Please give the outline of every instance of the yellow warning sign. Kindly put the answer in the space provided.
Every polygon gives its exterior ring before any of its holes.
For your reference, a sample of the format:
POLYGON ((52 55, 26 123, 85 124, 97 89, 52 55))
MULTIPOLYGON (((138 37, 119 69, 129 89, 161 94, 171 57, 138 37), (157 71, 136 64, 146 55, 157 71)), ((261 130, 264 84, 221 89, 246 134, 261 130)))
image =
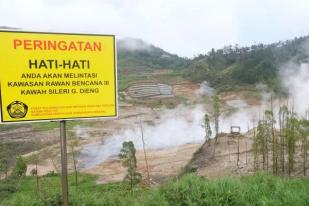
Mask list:
POLYGON ((90 118, 113 117, 117 117, 116 70, 115 37, 111 35, 77 34, 43 33, 25 32, 0 31, 0 83, 1 123, 28 121, 57 120, 81 118, 90 118))

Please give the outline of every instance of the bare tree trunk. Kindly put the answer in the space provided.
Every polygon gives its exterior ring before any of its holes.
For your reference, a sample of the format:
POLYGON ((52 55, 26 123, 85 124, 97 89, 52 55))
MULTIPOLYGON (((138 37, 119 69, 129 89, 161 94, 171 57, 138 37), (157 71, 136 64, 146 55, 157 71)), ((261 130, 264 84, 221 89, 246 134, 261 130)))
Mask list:
POLYGON ((60 174, 59 173, 59 169, 56 162, 58 160, 53 159, 57 157, 50 157, 49 159, 51 160, 52 164, 56 171, 56 173, 60 174))
POLYGON ((133 178, 132 165, 131 160, 132 162, 131 158, 129 161, 129 165, 131 169, 130 170, 131 174, 130 175, 130 181, 131 193, 133 196, 133 178))
POLYGON ((254 148, 253 146, 254 152, 254 168, 256 172, 259 168, 259 159, 258 148, 255 129, 253 126, 253 133, 254 131, 253 135, 254 135, 253 137, 254 141, 254 146, 253 144, 254 148))
MULTIPOLYGON (((282 146, 283 148, 282 139, 282 115, 280 110, 279 113, 279 151, 280 161, 279 165, 280 163, 282 167, 282 153, 283 151, 282 146)), ((281 106, 280 107, 281 109, 281 106)))
POLYGON ((288 172, 289 176, 290 176, 293 170, 294 164, 294 146, 295 142, 294 144, 295 133, 294 122, 291 122, 290 129, 288 137, 288 166, 289 166, 288 168, 288 172))
POLYGON ((239 166, 240 158, 240 146, 239 143, 240 145, 239 140, 239 136, 238 134, 237 148, 237 166, 239 166))
POLYGON ((247 153, 248 153, 247 146, 247 140, 245 143, 246 154, 245 152, 246 158, 246 166, 248 164, 248 160, 247 153))
POLYGON ((283 175, 285 171, 285 147, 286 141, 285 143, 286 137, 286 121, 285 117, 286 119, 285 115, 283 115, 282 120, 283 133, 282 136, 282 158, 281 156, 282 160, 282 171, 283 175))
POLYGON ((143 146, 144 155, 146 166, 147 178, 148 186, 150 186, 150 178, 149 169, 147 157, 146 151, 144 138, 144 134, 141 120, 140 119, 140 124, 141 134, 143 146))
POLYGON ((306 175, 306 167, 307 153, 307 137, 305 136, 303 140, 303 173, 305 177, 306 175))
POLYGON ((78 178, 77 167, 77 163, 75 157, 76 159, 74 152, 75 154, 74 150, 72 155, 73 157, 73 162, 75 177, 75 185, 77 188, 78 184, 78 178))
POLYGON ((39 182, 38 169, 38 163, 36 160, 36 180, 37 192, 39 195, 40 191, 39 186, 39 182))
POLYGON ((229 162, 231 162, 231 154, 229 141, 227 141, 228 145, 228 152, 229 158, 229 162))
MULTIPOLYGON (((267 169, 267 162, 268 162, 267 158, 268 160, 267 155, 267 136, 266 131, 265 124, 263 121, 263 138, 262 136, 263 140, 263 143, 262 148, 263 146, 262 150, 263 154, 262 153, 263 157, 263 170, 267 169)), ((264 122, 264 117, 263 120, 264 122)))
POLYGON ((9 178, 8 177, 8 162, 9 161, 5 160, 5 179, 9 178))
POLYGON ((268 128, 267 129, 267 133, 265 137, 266 138, 265 141, 266 155, 266 169, 268 172, 269 166, 269 155, 268 144, 269 140, 268 142, 269 138, 269 135, 268 137, 269 133, 268 128))
POLYGON ((72 133, 71 132, 69 137, 70 139, 69 145, 72 155, 73 164, 75 180, 75 185, 77 188, 78 184, 78 174, 77 163, 76 150, 76 146, 77 148, 79 144, 78 141, 77 137, 72 137, 75 135, 72 133))
POLYGON ((273 101, 271 96, 271 127, 272 143, 272 152, 273 158, 272 162, 273 166, 273 174, 277 175, 277 151, 276 146, 277 148, 277 143, 275 139, 274 124, 273 106, 273 101))

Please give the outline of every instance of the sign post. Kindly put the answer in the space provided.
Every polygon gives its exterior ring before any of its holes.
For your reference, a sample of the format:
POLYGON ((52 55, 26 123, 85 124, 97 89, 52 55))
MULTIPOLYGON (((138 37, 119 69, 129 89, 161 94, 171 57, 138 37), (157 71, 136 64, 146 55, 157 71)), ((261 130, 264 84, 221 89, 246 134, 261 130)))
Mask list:
POLYGON ((62 174, 61 172, 62 185, 63 203, 64 206, 68 206, 69 201, 68 196, 68 183, 67 164, 67 156, 66 137, 66 121, 62 120, 64 121, 60 121, 60 133, 61 151, 61 168, 62 174))
POLYGON ((60 121, 61 162, 62 170, 62 179, 63 201, 64 205, 68 206, 68 186, 67 163, 66 132, 66 120, 104 118, 117 118, 117 80, 115 35, 88 34, 49 33, 35 32, 11 31, 0 31, 0 54, 1 58, 0 65, 0 123, 10 123, 52 121, 60 121))

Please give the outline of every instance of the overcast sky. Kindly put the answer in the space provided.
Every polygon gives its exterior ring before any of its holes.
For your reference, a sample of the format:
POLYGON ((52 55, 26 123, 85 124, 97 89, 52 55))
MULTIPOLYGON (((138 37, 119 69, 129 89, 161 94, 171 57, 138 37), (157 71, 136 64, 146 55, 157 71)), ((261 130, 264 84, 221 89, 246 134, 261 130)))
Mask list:
POLYGON ((129 37, 140 38, 167 51, 183 56, 192 57, 201 53, 205 53, 212 48, 217 49, 229 44, 250 45, 256 43, 269 43, 292 38, 309 34, 309 0, 303 0, 150 0, 32 0, 0 0, 0 26, 20 27, 29 30, 61 32, 69 32, 92 33, 115 34, 119 38, 129 37))

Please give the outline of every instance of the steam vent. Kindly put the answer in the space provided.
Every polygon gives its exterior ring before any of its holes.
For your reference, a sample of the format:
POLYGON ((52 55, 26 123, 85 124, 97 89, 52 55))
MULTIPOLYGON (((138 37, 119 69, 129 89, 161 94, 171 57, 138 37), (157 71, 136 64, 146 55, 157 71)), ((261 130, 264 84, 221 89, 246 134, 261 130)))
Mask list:
POLYGON ((172 86, 166 84, 150 82, 144 82, 142 83, 134 84, 128 88, 128 94, 132 97, 136 98, 147 97, 168 97, 173 96, 172 90, 172 86))

